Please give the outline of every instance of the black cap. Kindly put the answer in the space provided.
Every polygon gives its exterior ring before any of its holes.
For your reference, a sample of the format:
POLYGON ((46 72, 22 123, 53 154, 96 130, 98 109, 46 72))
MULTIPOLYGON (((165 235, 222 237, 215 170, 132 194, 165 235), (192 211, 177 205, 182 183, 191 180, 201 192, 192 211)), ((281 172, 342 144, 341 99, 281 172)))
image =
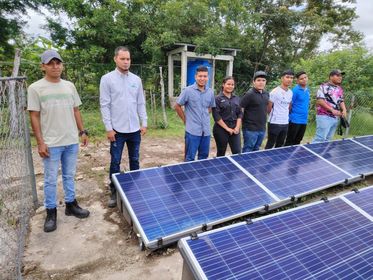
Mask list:
POLYGON ((329 75, 329 77, 336 75, 340 76, 341 75, 345 75, 345 72, 342 72, 342 71, 338 69, 335 69, 331 71, 329 75))
POLYGON ((267 73, 263 71, 258 71, 254 73, 253 79, 254 81, 258 78, 260 77, 265 78, 267 77, 267 73))
POLYGON ((294 72, 292 70, 288 69, 288 70, 283 71, 281 75, 281 77, 285 76, 286 75, 294 76, 294 72))

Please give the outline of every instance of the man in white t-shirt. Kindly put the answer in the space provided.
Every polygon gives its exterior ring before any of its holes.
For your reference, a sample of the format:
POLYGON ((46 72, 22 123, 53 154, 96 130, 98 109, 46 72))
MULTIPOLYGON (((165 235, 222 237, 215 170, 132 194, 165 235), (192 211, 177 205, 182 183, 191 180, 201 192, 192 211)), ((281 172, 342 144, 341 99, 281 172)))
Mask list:
POLYGON ((39 155, 43 158, 44 170, 44 204, 46 209, 47 215, 44 225, 44 231, 49 232, 54 231, 57 227, 57 180, 59 165, 61 162, 62 175, 66 206, 65 210, 65 214, 69 216, 73 215, 78 218, 85 218, 89 216, 89 211, 80 207, 75 198, 75 186, 74 182, 79 146, 79 135, 84 146, 88 145, 88 133, 84 129, 81 115, 78 106, 82 104, 74 84, 60 78, 63 70, 63 62, 61 57, 55 50, 46 50, 41 56, 41 67, 44 73, 44 78, 37 81, 31 84, 28 89, 28 110, 30 113, 31 124, 37 142, 39 155))
POLYGON ((265 149, 270 149, 274 147, 283 147, 287 133, 289 120, 289 113, 291 106, 292 97, 293 93, 289 88, 292 84, 294 76, 294 72, 291 70, 287 70, 282 73, 281 78, 281 85, 275 88, 270 92, 270 96, 267 111, 268 109, 269 114, 268 127, 268 139, 266 144, 265 149))

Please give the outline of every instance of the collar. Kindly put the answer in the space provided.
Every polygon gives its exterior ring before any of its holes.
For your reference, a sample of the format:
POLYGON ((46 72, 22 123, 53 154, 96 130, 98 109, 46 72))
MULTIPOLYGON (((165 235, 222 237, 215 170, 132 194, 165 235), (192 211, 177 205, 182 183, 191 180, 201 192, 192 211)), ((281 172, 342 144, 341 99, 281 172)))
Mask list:
POLYGON ((125 74, 123 73, 118 70, 118 68, 115 68, 115 72, 122 77, 128 77, 130 72, 129 70, 127 74, 125 74))
MULTIPOLYGON (((218 96, 226 98, 229 98, 227 97, 226 97, 222 91, 221 91, 218 96)), ((234 93, 235 92, 232 92, 231 97, 232 98, 236 96, 234 93)))
POLYGON ((192 86, 192 88, 197 90, 201 92, 205 92, 207 89, 206 85, 203 91, 201 91, 196 83, 196 81, 192 86))

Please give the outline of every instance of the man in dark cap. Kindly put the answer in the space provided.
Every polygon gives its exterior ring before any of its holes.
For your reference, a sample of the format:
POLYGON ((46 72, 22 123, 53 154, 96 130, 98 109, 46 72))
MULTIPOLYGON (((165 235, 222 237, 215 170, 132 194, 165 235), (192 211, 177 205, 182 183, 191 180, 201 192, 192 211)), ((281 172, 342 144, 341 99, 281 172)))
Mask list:
POLYGON ((317 124, 316 129, 316 133, 315 137, 312 142, 314 143, 333 140, 332 139, 337 128, 339 117, 346 117, 346 109, 344 101, 344 94, 341 85, 344 73, 340 70, 336 69, 330 72, 329 77, 329 81, 322 84, 317 92, 316 97, 317 99, 316 104, 317 108, 316 121, 317 124))
POLYGON ((263 71, 256 71, 253 77, 253 86, 242 98, 240 104, 243 109, 244 113, 242 127, 243 137, 244 143, 243 147, 242 152, 247 152, 259 150, 265 135, 267 112, 267 107, 269 98, 269 94, 265 90, 267 74, 263 71))
POLYGON ((54 50, 46 50, 41 56, 41 66, 45 77, 31 84, 28 89, 28 110, 30 113, 31 124, 37 142, 39 155, 43 158, 44 170, 44 203, 47 214, 44 225, 44 231, 49 232, 54 231, 57 227, 57 181, 59 166, 61 162, 63 184, 66 208, 65 209, 65 215, 71 216, 72 215, 78 218, 85 218, 89 216, 89 211, 81 208, 78 204, 75 198, 75 185, 74 181, 79 147, 79 135, 81 138, 81 142, 85 147, 88 143, 88 132, 84 130, 82 118, 78 106, 82 104, 75 86, 71 82, 61 79, 61 75, 63 70, 63 62, 59 53, 54 50))
POLYGON ((274 147, 283 147, 287 133, 289 120, 289 111, 291 106, 292 96, 293 94, 290 88, 289 88, 292 84, 294 76, 294 72, 291 70, 285 70, 281 75, 281 84, 270 92, 270 97, 268 107, 269 116, 268 125, 268 139, 266 144, 265 149, 270 149, 274 147))

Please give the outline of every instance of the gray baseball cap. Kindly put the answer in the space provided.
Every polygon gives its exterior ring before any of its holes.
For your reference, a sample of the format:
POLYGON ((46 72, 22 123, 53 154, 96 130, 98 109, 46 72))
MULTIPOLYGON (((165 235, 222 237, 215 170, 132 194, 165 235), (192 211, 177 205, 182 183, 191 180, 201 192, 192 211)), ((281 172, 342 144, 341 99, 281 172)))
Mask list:
POLYGON ((41 58, 41 63, 44 64, 48 64, 51 60, 55 58, 63 62, 62 58, 61 57, 57 51, 51 49, 47 49, 49 50, 44 51, 42 55, 40 56, 41 58))
POLYGON ((267 73, 263 71, 258 71, 254 73, 253 80, 255 81, 257 78, 262 77, 260 78, 265 78, 267 77, 267 73))

